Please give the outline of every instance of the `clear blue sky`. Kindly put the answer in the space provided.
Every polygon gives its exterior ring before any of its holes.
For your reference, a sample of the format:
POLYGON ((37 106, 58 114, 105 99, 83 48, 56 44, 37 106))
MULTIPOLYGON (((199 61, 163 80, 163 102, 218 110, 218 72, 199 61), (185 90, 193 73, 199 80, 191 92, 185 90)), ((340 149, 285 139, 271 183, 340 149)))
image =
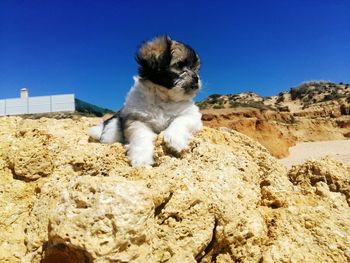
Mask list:
POLYGON ((97 105, 117 109, 121 107, 126 94, 133 82, 132 77, 138 71, 134 56, 140 42, 166 32, 173 38, 189 44, 197 50, 202 60, 201 74, 203 82, 203 88, 197 99, 201 99, 213 93, 236 93, 244 91, 253 91, 266 96, 273 95, 307 80, 329 80, 337 82, 350 82, 350 0, 312 1, 308 0, 244 1, 180 1, 86 0, 0 0, 0 98, 18 97, 20 88, 27 87, 31 96, 73 93, 79 98, 97 105))

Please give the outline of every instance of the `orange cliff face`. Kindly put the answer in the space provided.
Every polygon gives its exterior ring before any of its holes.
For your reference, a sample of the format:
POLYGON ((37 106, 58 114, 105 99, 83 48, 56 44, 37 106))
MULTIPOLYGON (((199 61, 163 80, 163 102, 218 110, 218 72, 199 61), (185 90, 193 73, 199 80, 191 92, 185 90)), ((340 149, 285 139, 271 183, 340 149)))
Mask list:
POLYGON ((296 144, 296 138, 287 132, 283 133, 276 124, 270 121, 268 116, 257 109, 251 108, 235 108, 237 109, 213 110, 202 110, 203 115, 202 119, 205 126, 213 128, 226 127, 237 131, 246 135, 262 144, 272 155, 278 158, 282 158, 288 156, 289 153, 288 148, 296 144))

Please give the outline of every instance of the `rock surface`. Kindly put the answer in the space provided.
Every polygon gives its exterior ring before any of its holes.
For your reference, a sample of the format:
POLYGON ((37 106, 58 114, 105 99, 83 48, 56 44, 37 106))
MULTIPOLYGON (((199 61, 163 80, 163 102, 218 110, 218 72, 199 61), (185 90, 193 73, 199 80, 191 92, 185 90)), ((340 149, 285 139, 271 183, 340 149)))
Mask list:
POLYGON ((1 118, 0 129, 0 262, 209 262, 350 262, 350 251, 349 166, 328 159, 304 164, 288 171, 271 156, 266 149, 244 135, 228 130, 203 129, 191 142, 189 149, 180 154, 174 154, 163 145, 162 134, 157 138, 155 156, 156 163, 154 167, 131 168, 125 156, 124 148, 121 144, 105 145, 87 141, 86 129, 99 121, 95 118, 65 119, 59 120, 43 118, 38 120, 24 119, 16 117, 1 118))

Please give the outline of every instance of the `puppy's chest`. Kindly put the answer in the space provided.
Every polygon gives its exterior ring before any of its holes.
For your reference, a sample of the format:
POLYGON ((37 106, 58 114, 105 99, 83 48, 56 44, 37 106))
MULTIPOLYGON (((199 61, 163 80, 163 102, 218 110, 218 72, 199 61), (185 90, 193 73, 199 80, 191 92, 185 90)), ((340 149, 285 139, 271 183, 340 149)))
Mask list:
POLYGON ((180 112, 176 110, 159 107, 154 107, 148 114, 147 123, 151 126, 154 131, 158 133, 166 129, 171 123, 174 119, 180 115, 180 112))

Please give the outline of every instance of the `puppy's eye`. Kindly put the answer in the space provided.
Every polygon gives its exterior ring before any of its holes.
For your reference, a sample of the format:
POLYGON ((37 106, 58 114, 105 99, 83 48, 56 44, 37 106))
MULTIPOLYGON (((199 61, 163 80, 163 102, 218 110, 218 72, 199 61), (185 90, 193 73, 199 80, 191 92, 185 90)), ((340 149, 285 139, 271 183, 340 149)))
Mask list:
POLYGON ((174 65, 176 68, 181 69, 185 67, 186 66, 186 62, 184 61, 180 61, 175 64, 174 65))

